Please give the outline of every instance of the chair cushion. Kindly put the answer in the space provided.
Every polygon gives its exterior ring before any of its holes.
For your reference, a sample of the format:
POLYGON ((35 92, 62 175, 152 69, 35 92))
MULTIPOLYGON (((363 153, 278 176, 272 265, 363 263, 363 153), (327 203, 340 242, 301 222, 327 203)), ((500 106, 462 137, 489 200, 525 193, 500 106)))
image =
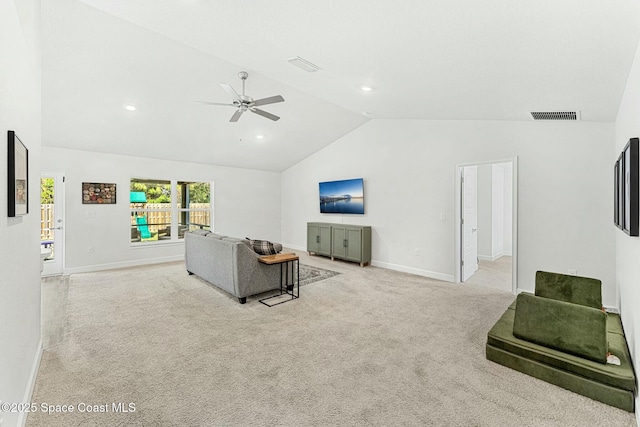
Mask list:
POLYGON ((539 296, 586 306, 598 309, 602 309, 601 281, 596 279, 589 278, 542 271, 537 271, 535 281, 535 295, 539 296))
POLYGON ((521 293, 517 298, 513 331, 513 335, 519 338, 598 362, 606 364, 607 352, 607 314, 598 309, 542 297, 521 293))
MULTIPOLYGON (((609 351, 620 359, 621 365, 604 364, 573 355, 518 338, 513 335, 513 328, 516 309, 509 308, 490 330, 487 336, 487 345, 491 346, 527 359, 565 371, 570 372, 579 376, 618 388, 631 391, 636 390, 635 376, 630 361, 631 360, 624 335, 612 332, 607 333, 609 351)), ((609 313, 608 317, 614 325, 620 323, 618 314, 609 313)))

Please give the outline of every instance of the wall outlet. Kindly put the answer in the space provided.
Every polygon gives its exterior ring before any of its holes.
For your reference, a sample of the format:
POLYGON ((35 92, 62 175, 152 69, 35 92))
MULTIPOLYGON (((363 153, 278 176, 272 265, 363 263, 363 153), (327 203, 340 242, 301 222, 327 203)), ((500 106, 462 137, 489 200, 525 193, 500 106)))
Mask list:
POLYGON ((85 217, 88 218, 94 218, 95 216, 95 211, 86 211, 85 213, 85 217))
POLYGON ((441 221, 445 221, 446 219, 446 213, 442 212, 440 215, 440 219, 441 221))
POLYGON ((577 275, 577 270, 575 269, 568 269, 568 275, 578 276, 577 275))
POLYGON ((89 253, 93 253, 94 251, 94 247, 92 246, 88 246, 87 248, 87 252, 89 253))

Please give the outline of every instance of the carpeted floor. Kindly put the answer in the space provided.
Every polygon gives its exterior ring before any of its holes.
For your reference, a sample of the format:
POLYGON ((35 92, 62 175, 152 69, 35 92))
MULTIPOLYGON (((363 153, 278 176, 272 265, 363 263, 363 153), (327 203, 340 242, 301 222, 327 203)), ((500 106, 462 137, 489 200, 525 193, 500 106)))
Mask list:
POLYGON ((464 283, 488 287, 507 292, 512 292, 512 256, 503 256, 495 261, 479 261, 478 266, 478 270, 464 283))
POLYGON ((324 280, 337 275, 341 273, 334 271, 318 267, 308 265, 300 263, 300 286, 306 285, 322 280, 324 280))
POLYGON ((181 263, 72 275, 69 282, 65 333, 60 343, 44 352, 32 402, 75 406, 75 413, 30 413, 27 426, 462 426, 636 426, 633 415, 559 388, 485 360, 486 333, 514 298, 511 294, 476 285, 447 283, 379 268, 359 266, 301 254, 303 262, 342 273, 300 288, 301 298, 269 309, 252 296, 243 306, 227 294, 186 273, 181 263), (112 403, 134 404, 135 412, 114 413, 112 403), (103 413, 77 412, 87 404, 109 409, 103 413))

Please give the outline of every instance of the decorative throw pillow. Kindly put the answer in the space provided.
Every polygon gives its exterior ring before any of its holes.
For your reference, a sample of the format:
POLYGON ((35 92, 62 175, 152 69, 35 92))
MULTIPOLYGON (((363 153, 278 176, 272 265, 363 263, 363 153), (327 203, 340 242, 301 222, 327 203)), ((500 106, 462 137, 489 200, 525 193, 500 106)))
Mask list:
POLYGON ((273 255, 279 253, 274 246, 274 244, 268 241, 264 240, 254 240, 246 238, 255 252, 261 255, 273 255))

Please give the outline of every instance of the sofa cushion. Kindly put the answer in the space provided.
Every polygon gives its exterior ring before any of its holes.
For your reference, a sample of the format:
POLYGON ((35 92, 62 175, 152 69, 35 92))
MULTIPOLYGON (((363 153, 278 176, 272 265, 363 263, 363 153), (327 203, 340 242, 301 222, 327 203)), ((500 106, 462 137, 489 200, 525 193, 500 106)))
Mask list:
POLYGON ((606 363, 607 345, 607 314, 598 309, 542 297, 521 293, 517 298, 513 331, 514 336, 519 338, 602 363, 606 363))
POLYGON ((233 243, 241 243, 247 245, 250 249, 251 247, 251 246, 247 240, 238 238, 230 237, 224 237, 220 240, 227 241, 233 243))
POLYGON ((217 239, 221 239, 225 237, 227 237, 226 236, 214 233, 211 233, 207 235, 207 237, 217 239))
MULTIPOLYGON (((609 351, 620 359, 621 365, 604 364, 573 355, 525 340, 520 339, 513 335, 514 318, 516 310, 509 308, 487 334, 487 345, 535 362, 542 365, 547 365, 565 371, 570 372, 578 376, 624 390, 636 391, 635 378, 624 335, 609 332, 607 336, 609 343, 609 351)), ((615 319, 620 317, 616 314, 610 313, 607 317, 615 319)), ((526 372, 532 375, 538 377, 534 372, 526 372)))
POLYGON ((537 271, 535 281, 535 295, 539 296, 586 306, 598 309, 602 309, 601 281, 596 279, 541 271, 537 271))
MULTIPOLYGON (((273 243, 265 240, 256 240, 247 238, 246 241, 248 242, 255 252, 261 255, 274 255, 279 252, 273 243)), ((281 251, 282 249, 282 245, 279 245, 281 251)))
POLYGON ((208 230, 201 229, 197 229, 190 232, 196 235, 206 236, 206 235, 210 234, 210 231, 208 230))

